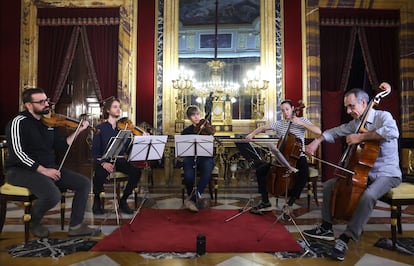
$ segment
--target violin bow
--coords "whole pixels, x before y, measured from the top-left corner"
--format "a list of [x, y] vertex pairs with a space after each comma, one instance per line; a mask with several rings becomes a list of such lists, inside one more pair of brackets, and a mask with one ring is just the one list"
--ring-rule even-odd
[[73, 143], [77, 137], [79, 133], [80, 129], [81, 126], [83, 121], [85, 120], [83, 119], [81, 119], [74, 133], [74, 137], [72, 142], [70, 143], [68, 148], [67, 149], [63, 158], [58, 169], [60, 171], [63, 166], [64, 163], [71, 148]]

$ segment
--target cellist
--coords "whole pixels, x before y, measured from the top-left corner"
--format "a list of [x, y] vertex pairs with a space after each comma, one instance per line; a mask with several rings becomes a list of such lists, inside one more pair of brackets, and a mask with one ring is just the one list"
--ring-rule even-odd
[[[325, 131], [305, 148], [307, 154], [313, 155], [319, 145], [324, 141], [332, 143], [336, 138], [345, 137], [347, 145], [353, 145], [371, 140], [379, 142], [379, 153], [373, 166], [368, 173], [368, 181], [366, 190], [362, 193], [351, 218], [348, 223], [345, 230], [336, 241], [332, 249], [330, 254], [332, 258], [342, 261], [345, 257], [348, 243], [350, 239], [358, 241], [365, 225], [370, 217], [377, 200], [394, 187], [400, 184], [401, 180], [401, 171], [399, 165], [398, 143], [399, 131], [396, 122], [390, 113], [386, 111], [371, 109], [366, 118], [365, 128], [368, 132], [360, 133], [357, 129], [363, 115], [368, 107], [369, 97], [367, 93], [359, 89], [352, 89], [345, 93], [344, 98], [344, 106], [348, 114], [352, 116], [353, 120], [334, 128]], [[305, 230], [304, 234], [311, 237], [326, 240], [335, 240], [332, 225], [332, 217], [330, 212], [333, 188], [339, 178], [332, 178], [324, 183], [323, 190], [322, 219], [322, 224], [313, 229]], [[379, 85], [379, 89], [391, 91], [391, 87], [388, 83], [384, 82]]]
[[[277, 138], [281, 138], [286, 134], [288, 129], [293, 134], [302, 141], [302, 146], [304, 146], [305, 131], [308, 130], [318, 135], [322, 133], [319, 127], [311, 123], [311, 121], [303, 117], [296, 116], [294, 112], [295, 108], [293, 104], [290, 100], [285, 100], [281, 102], [281, 109], [284, 119], [259, 127], [245, 137], [248, 140], [252, 140], [256, 134], [264, 132], [268, 130], [275, 130]], [[263, 163], [256, 166], [256, 174], [258, 185], [258, 191], [261, 195], [261, 202], [256, 206], [250, 210], [251, 213], [256, 214], [260, 214], [264, 211], [269, 210], [271, 207], [266, 186], [266, 180], [271, 164], [269, 163]], [[296, 174], [294, 185], [291, 191], [288, 192], [289, 196], [288, 205], [292, 206], [296, 199], [300, 196], [301, 192], [307, 181], [309, 176], [309, 172], [307, 160], [304, 152], [297, 161], [295, 167], [299, 170]]]

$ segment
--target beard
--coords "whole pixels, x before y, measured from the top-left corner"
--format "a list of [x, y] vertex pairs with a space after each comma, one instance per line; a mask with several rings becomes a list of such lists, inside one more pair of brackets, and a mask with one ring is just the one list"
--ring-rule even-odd
[[40, 109], [34, 109], [33, 112], [38, 115], [44, 115], [49, 114], [50, 110], [50, 107], [45, 107], [45, 108], [38, 110]]

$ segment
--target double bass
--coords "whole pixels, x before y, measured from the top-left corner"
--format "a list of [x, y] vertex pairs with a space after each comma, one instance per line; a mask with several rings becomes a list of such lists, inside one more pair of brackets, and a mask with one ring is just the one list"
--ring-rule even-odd
[[[343, 168], [350, 170], [351, 171], [345, 171], [338, 168], [335, 171], [335, 176], [338, 178], [333, 190], [330, 213], [332, 217], [339, 219], [343, 219], [347, 220], [351, 218], [360, 198], [366, 189], [368, 181], [368, 174], [375, 162], [379, 154], [380, 149], [379, 145], [379, 141], [365, 141], [363, 143], [348, 145], [341, 158], [339, 165]], [[377, 94], [368, 104], [364, 112], [361, 116], [361, 121], [356, 130], [355, 133], [363, 133], [368, 131], [365, 127], [367, 119], [372, 109], [379, 104], [380, 100], [390, 93], [390, 88]]]
[[[286, 188], [289, 190], [293, 188], [294, 184], [294, 177], [293, 173], [289, 171], [286, 167], [278, 165], [272, 165], [267, 178], [266, 177], [267, 187], [267, 191], [272, 194], [276, 196], [280, 196], [286, 194]], [[286, 159], [290, 166], [294, 168], [296, 165], [297, 161], [300, 157], [302, 150], [302, 140], [289, 131], [292, 123], [290, 120], [288, 127], [284, 136], [279, 140], [277, 144], [277, 148]], [[293, 115], [299, 116], [305, 106], [302, 101], [299, 101], [297, 107], [293, 111]]]

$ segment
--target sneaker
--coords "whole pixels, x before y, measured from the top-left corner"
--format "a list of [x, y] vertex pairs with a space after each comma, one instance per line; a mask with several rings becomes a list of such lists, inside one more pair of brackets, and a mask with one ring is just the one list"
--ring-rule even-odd
[[47, 228], [40, 224], [36, 224], [38, 225], [31, 225], [30, 228], [31, 233], [36, 237], [41, 238], [47, 238], [49, 235], [49, 230]]
[[184, 207], [189, 210], [193, 212], [197, 212], [199, 211], [194, 202], [190, 200], [186, 200], [184, 203]]
[[324, 229], [322, 226], [318, 225], [316, 228], [308, 230], [304, 230], [303, 233], [304, 235], [315, 238], [325, 240], [331, 241], [335, 240], [334, 234], [332, 230], [328, 229]]
[[337, 239], [334, 247], [332, 248], [330, 256], [340, 261], [343, 261], [345, 257], [346, 253], [347, 248], [348, 250], [347, 243], [340, 239]]
[[101, 232], [101, 230], [96, 228], [92, 228], [87, 225], [88, 224], [82, 223], [76, 229], [70, 228], [69, 227], [68, 236], [70, 237], [89, 236], [96, 236], [100, 234]]

